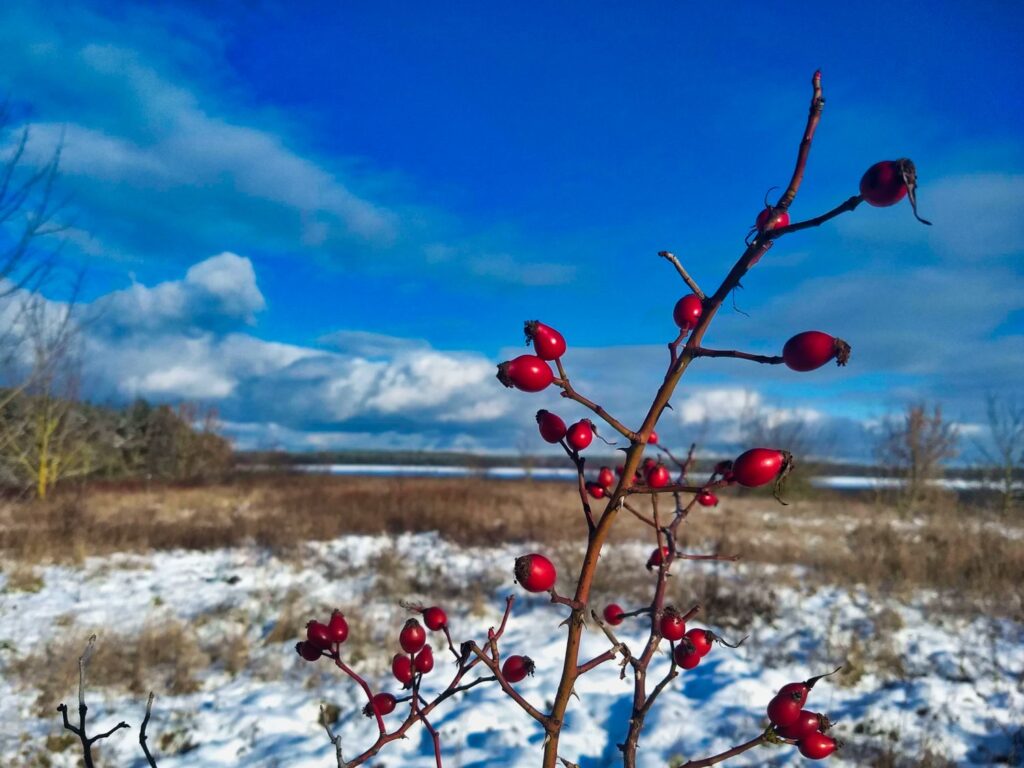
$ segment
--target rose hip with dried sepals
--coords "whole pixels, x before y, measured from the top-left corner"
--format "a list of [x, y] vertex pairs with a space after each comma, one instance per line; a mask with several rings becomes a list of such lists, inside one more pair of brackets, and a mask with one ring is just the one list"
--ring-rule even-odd
[[835, 752], [838, 747], [838, 742], [831, 737], [820, 733], [813, 733], [799, 741], [797, 745], [800, 752], [804, 757], [811, 759], [823, 759]]
[[790, 217], [788, 212], [784, 211], [780, 214], [777, 221], [770, 227], [766, 228], [769, 219], [775, 214], [776, 210], [774, 207], [768, 206], [761, 211], [756, 218], [755, 227], [759, 233], [788, 226], [790, 222]]
[[373, 717], [375, 713], [384, 716], [394, 711], [397, 704], [397, 700], [392, 694], [383, 692], [374, 695], [371, 702], [366, 705], [363, 709], [363, 714], [368, 717]]
[[713, 507], [718, 505], [719, 501], [718, 497], [714, 494], [708, 491], [704, 491], [699, 493], [698, 492], [696, 499], [698, 504], [703, 507]]
[[684, 638], [686, 630], [683, 618], [676, 610], [668, 606], [663, 614], [659, 623], [659, 630], [662, 636], [669, 641], [676, 642]]
[[524, 328], [527, 344], [533, 344], [537, 356], [544, 360], [555, 360], [561, 357], [566, 351], [566, 343], [564, 337], [556, 330], [538, 321], [526, 321]]
[[566, 424], [560, 417], [553, 413], [543, 409], [537, 411], [536, 418], [541, 436], [546, 442], [553, 443], [557, 443], [565, 437], [567, 430]]
[[743, 453], [734, 461], [732, 470], [734, 478], [739, 484], [748, 487], [758, 487], [776, 480], [784, 470], [788, 468], [791, 458], [787, 452], [776, 449], [762, 448], [754, 448]]
[[896, 204], [906, 196], [909, 198], [915, 218], [923, 224], [932, 224], [918, 215], [916, 193], [917, 182], [916, 169], [913, 162], [905, 157], [894, 161], [881, 161], [871, 166], [865, 173], [860, 182], [860, 193], [864, 200], [874, 207], [886, 207]]
[[423, 616], [424, 622], [429, 629], [433, 631], [441, 631], [447, 624], [447, 616], [443, 609], [437, 606], [427, 607], [423, 612]]
[[322, 650], [328, 650], [332, 643], [327, 626], [320, 622], [314, 620], [307, 623], [306, 628], [307, 640], [315, 647]]
[[692, 628], [686, 632], [686, 637], [695, 653], [702, 657], [708, 654], [712, 648], [715, 635], [708, 630], [700, 628]]
[[330, 642], [334, 644], [340, 644], [346, 642], [349, 632], [349, 628], [344, 616], [340, 610], [334, 610], [327, 624], [327, 635]]
[[851, 349], [847, 342], [820, 331], [807, 331], [791, 337], [784, 346], [782, 354], [785, 365], [791, 369], [800, 372], [807, 372], [821, 367], [834, 358], [839, 366], [844, 366], [848, 362]]
[[673, 318], [676, 324], [683, 332], [687, 332], [693, 329], [699, 320], [703, 312], [703, 305], [701, 300], [696, 294], [688, 294], [680, 299], [676, 304], [673, 311]]
[[673, 659], [677, 665], [687, 670], [695, 668], [700, 663], [701, 655], [694, 648], [693, 644], [688, 638], [684, 637], [676, 646], [673, 652]]
[[583, 419], [571, 425], [568, 429], [566, 435], [566, 441], [570, 448], [576, 451], [582, 451], [592, 443], [595, 432], [593, 422], [588, 419]]
[[393, 676], [401, 683], [405, 685], [411, 682], [414, 676], [412, 661], [408, 655], [402, 654], [395, 654], [393, 658], [391, 667]]
[[667, 486], [671, 481], [671, 475], [667, 468], [661, 464], [655, 464], [646, 472], [646, 481], [648, 486], [652, 488], [662, 488]]
[[522, 587], [530, 592], [545, 592], [553, 588], [557, 578], [557, 572], [552, 562], [542, 554], [532, 553], [517, 558], [514, 567], [515, 578]]
[[507, 387], [514, 387], [523, 391], [532, 393], [541, 391], [550, 385], [554, 379], [554, 375], [551, 369], [545, 361], [536, 355], [521, 355], [510, 361], [504, 362], [498, 365], [497, 377], [501, 383]]
[[431, 646], [426, 645], [414, 657], [413, 665], [416, 672], [423, 674], [429, 673], [434, 667], [434, 660]]
[[415, 653], [424, 647], [426, 640], [426, 633], [422, 625], [415, 618], [411, 618], [405, 624], [399, 635], [399, 642], [401, 646], [406, 653]]
[[824, 715], [804, 709], [800, 711], [797, 719], [791, 724], [787, 726], [776, 726], [777, 733], [784, 738], [799, 740], [819, 731], [825, 733], [831, 726], [829, 719]]
[[298, 654], [305, 660], [311, 662], [317, 661], [321, 658], [322, 654], [321, 650], [311, 643], [306, 641], [301, 641], [296, 644], [295, 649]]
[[653, 550], [646, 564], [646, 568], [649, 570], [662, 564], [668, 557], [670, 553], [669, 547], [664, 545]]
[[535, 666], [533, 660], [526, 656], [514, 655], [507, 657], [502, 666], [502, 676], [510, 683], [516, 683], [521, 681], [529, 675], [533, 675]]

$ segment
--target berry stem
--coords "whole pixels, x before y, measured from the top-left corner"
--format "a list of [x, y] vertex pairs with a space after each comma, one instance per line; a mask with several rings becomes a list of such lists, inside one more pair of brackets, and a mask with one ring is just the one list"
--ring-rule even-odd
[[790, 233], [818, 226], [844, 213], [855, 210], [863, 200], [862, 195], [854, 195], [839, 205], [822, 215], [804, 221], [792, 223], [786, 226], [775, 228], [765, 233], [765, 237], [773, 240]]
[[782, 356], [771, 356], [754, 354], [735, 350], [719, 350], [702, 347], [694, 349], [694, 357], [729, 358], [743, 359], [764, 364], [775, 365], [781, 364], [785, 361]]
[[706, 768], [736, 756], [745, 752], [762, 744], [768, 739], [763, 733], [749, 741], [713, 756], [701, 759], [688, 761], [681, 766], [681, 768]]
[[576, 391], [571, 384], [560, 358], [555, 361], [560, 375], [553, 383], [562, 388], [562, 396], [575, 401], [592, 411], [631, 442], [637, 440], [637, 435], [612, 416], [601, 406], [590, 400]]
[[674, 254], [668, 251], [660, 251], [658, 255], [673, 264], [680, 276], [696, 296], [702, 301], [705, 299], [705, 295], [696, 282], [688, 273]]

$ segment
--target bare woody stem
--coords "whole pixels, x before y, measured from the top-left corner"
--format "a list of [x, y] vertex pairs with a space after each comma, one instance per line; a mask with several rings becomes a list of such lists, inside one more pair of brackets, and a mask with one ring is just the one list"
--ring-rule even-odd
[[694, 357], [727, 358], [734, 358], [747, 360], [764, 364], [776, 365], [784, 363], [783, 356], [771, 356], [761, 355], [732, 350], [716, 350], [702, 347], [694, 350]]
[[768, 741], [764, 733], [752, 739], [740, 745], [736, 746], [717, 755], [701, 759], [688, 761], [681, 766], [681, 768], [706, 768], [741, 754]]
[[846, 212], [850, 212], [856, 209], [863, 200], [859, 194], [849, 198], [843, 203], [822, 215], [800, 222], [796, 222], [783, 227], [777, 227], [768, 231], [765, 236], [775, 239], [790, 233], [818, 226]]
[[672, 253], [668, 251], [662, 251], [657, 254], [668, 261], [674, 266], [681, 277], [695, 295], [696, 295], [702, 300], [706, 299], [705, 295], [696, 282], [687, 272], [677, 257]]
[[631, 441], [636, 440], [637, 434], [612, 416], [601, 406], [590, 400], [576, 391], [571, 384], [560, 358], [555, 361], [558, 369], [560, 378], [555, 380], [556, 384], [562, 387], [562, 396], [575, 401], [592, 411], [623, 436]]

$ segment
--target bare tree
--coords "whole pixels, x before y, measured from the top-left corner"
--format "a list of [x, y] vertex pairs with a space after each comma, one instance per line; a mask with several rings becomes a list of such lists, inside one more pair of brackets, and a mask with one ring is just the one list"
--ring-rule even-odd
[[1005, 515], [1012, 510], [1019, 496], [1015, 484], [1016, 478], [1024, 464], [1024, 405], [1016, 401], [1002, 399], [994, 394], [989, 394], [986, 398], [986, 412], [989, 435], [986, 441], [979, 440], [975, 443], [988, 464], [996, 471], [1002, 511]]
[[0, 157], [0, 230], [3, 234], [0, 244], [0, 298], [8, 297], [20, 290], [36, 291], [46, 278], [53, 264], [54, 250], [41, 249], [40, 245], [50, 236], [63, 230], [64, 226], [58, 222], [57, 215], [63, 205], [54, 195], [62, 147], [57, 145], [47, 162], [34, 168], [25, 159], [30, 134], [29, 127], [24, 127], [8, 142], [13, 133], [11, 113], [8, 103], [4, 103], [0, 108], [0, 143], [9, 145], [6, 155]]
[[906, 512], [915, 511], [925, 503], [934, 500], [937, 489], [935, 481], [940, 478], [942, 463], [958, 455], [958, 435], [955, 425], [945, 422], [940, 405], [932, 406], [930, 415], [927, 403], [908, 404], [902, 416], [888, 418], [883, 423], [881, 436], [877, 448], [878, 457], [886, 473], [901, 482], [896, 494], [897, 507]]
[[37, 498], [45, 498], [60, 480], [87, 474], [94, 468], [95, 447], [91, 438], [89, 421], [77, 404], [80, 379], [79, 338], [73, 303], [55, 304], [37, 295], [26, 300], [21, 329], [28, 346], [29, 366], [20, 385], [6, 394], [0, 422], [0, 458], [8, 473], [25, 487], [32, 488]]

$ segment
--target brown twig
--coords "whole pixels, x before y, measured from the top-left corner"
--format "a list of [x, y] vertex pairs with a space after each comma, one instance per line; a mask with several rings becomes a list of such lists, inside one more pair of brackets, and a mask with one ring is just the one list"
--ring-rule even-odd
[[850, 212], [856, 209], [863, 200], [859, 194], [849, 198], [841, 204], [826, 213], [808, 220], [793, 223], [783, 227], [777, 227], [767, 231], [764, 235], [772, 240], [794, 232], [818, 226], [846, 212]]
[[694, 294], [703, 301], [705, 299], [705, 295], [696, 282], [688, 273], [675, 255], [668, 251], [660, 251], [658, 255], [673, 264], [679, 274]]
[[695, 357], [726, 358], [734, 358], [747, 360], [764, 364], [776, 365], [784, 363], [783, 356], [772, 356], [753, 354], [735, 350], [719, 350], [700, 347], [695, 349], [693, 353]]
[[688, 761], [680, 768], [706, 768], [743, 753], [766, 742], [766, 734], [762, 734], [740, 745], [736, 746], [717, 755], [701, 759]]
[[582, 395], [573, 388], [560, 358], [555, 361], [559, 372], [559, 378], [555, 379], [555, 383], [562, 388], [562, 396], [575, 401], [592, 411], [623, 436], [632, 442], [637, 441], [637, 434], [628, 428], [610, 414], [601, 406]]

